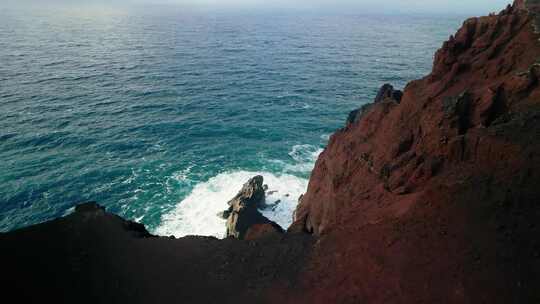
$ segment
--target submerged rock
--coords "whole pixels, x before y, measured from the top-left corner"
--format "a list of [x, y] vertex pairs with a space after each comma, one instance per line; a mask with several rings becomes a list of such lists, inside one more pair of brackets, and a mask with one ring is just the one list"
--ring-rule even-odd
[[277, 224], [269, 220], [260, 213], [258, 209], [265, 207], [265, 189], [262, 176], [255, 176], [246, 182], [235, 197], [228, 202], [229, 208], [220, 215], [227, 219], [226, 225], [227, 231], [226, 236], [241, 239], [252, 239], [262, 237], [260, 236], [276, 233], [283, 233], [283, 229]]

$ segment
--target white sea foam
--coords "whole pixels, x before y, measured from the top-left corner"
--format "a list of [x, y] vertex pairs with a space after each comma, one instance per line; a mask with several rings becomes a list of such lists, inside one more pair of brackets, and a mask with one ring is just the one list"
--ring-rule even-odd
[[[162, 216], [161, 223], [153, 232], [158, 235], [173, 235], [177, 237], [192, 235], [214, 236], [222, 239], [226, 234], [225, 221], [216, 214], [228, 208], [227, 202], [234, 197], [248, 179], [256, 175], [263, 175], [265, 184], [269, 186], [266, 197], [266, 202], [269, 207], [260, 211], [263, 215], [286, 229], [291, 225], [294, 211], [297, 205], [298, 199], [307, 189], [308, 179], [292, 175], [298, 173], [302, 175], [311, 171], [317, 158], [322, 151], [320, 147], [309, 145], [295, 145], [289, 153], [293, 163], [280, 160], [269, 160], [270, 162], [282, 164], [282, 174], [276, 174], [265, 172], [236, 171], [222, 173], [204, 182], [197, 184], [189, 195], [176, 205], [174, 209]], [[173, 176], [179, 180], [187, 180], [191, 169], [190, 168]]]
[[321, 136], [321, 140], [325, 141], [323, 142], [328, 142], [332, 134], [324, 134], [322, 135]]
[[288, 173], [310, 173], [319, 155], [322, 153], [323, 149], [312, 145], [295, 145], [289, 153], [289, 156], [296, 162], [293, 164], [286, 164], [284, 167], [284, 171]]
[[316, 160], [319, 155], [322, 151], [322, 149], [318, 147], [311, 145], [303, 144], [305, 145], [295, 145], [289, 153], [289, 157], [290, 155], [296, 162], [300, 163], [313, 164]]
[[188, 180], [189, 178], [189, 173], [190, 175], [192, 168], [195, 166], [191, 165], [185, 169], [181, 171], [174, 174], [173, 174], [172, 178], [177, 181], [180, 182], [184, 182]]
[[67, 209], [62, 216], [64, 217], [69, 215], [75, 212], [75, 207], [71, 207]]
[[260, 211], [266, 216], [286, 229], [292, 222], [292, 214], [297, 204], [298, 198], [307, 188], [307, 180], [291, 175], [284, 174], [279, 176], [266, 172], [235, 171], [235, 172], [222, 173], [208, 180], [195, 186], [192, 192], [170, 212], [162, 216], [162, 222], [153, 233], [160, 235], [172, 235], [179, 237], [190, 235], [196, 235], [213, 236], [219, 238], [223, 238], [225, 234], [225, 221], [216, 214], [228, 208], [227, 202], [234, 197], [248, 179], [256, 175], [263, 175], [265, 184], [269, 185], [267, 204], [272, 204], [280, 200], [278, 205]]

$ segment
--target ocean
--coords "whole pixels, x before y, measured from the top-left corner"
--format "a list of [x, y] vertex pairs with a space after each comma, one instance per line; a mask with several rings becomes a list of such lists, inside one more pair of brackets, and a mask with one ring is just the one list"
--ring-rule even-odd
[[78, 202], [96, 201], [120, 216], [145, 224], [152, 234], [180, 236], [193, 234], [222, 237], [225, 231], [224, 221], [216, 216], [249, 178], [261, 173], [273, 194], [266, 199], [281, 202], [276, 209], [262, 211], [265, 215], [286, 228], [291, 222], [298, 197], [306, 190], [310, 173], [330, 134], [343, 126], [350, 111], [372, 100], [381, 84], [390, 83], [398, 88], [430, 72], [434, 52], [462, 24], [463, 16], [380, 15], [317, 13], [187, 11], [176, 7], [72, 9], [0, 9], [0, 231], [5, 232], [68, 214]]

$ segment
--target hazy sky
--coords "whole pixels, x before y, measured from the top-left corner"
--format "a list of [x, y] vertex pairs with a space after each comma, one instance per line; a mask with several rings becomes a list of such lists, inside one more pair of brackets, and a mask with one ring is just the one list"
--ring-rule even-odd
[[97, 4], [95, 3], [109, 4], [113, 3], [118, 4], [178, 4], [186, 6], [206, 8], [245, 9], [288, 9], [311, 10], [328, 10], [356, 12], [383, 13], [412, 13], [416, 12], [421, 13], [452, 13], [485, 14], [503, 9], [512, 0], [0, 0], [0, 2], [9, 3], [25, 3], [32, 2], [36, 5], [44, 5], [60, 2], [74, 4]]

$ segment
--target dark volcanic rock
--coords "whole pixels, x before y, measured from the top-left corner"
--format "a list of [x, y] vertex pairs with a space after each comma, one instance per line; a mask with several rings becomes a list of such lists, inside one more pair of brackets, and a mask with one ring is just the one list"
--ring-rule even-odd
[[369, 110], [374, 104], [384, 102], [391, 102], [400, 103], [403, 95], [403, 92], [399, 90], [394, 90], [393, 86], [389, 84], [384, 84], [379, 90], [379, 91], [373, 102], [374, 103], [366, 104], [357, 109], [350, 112], [347, 119], [347, 125], [353, 124], [359, 121]]
[[[266, 207], [265, 202], [265, 189], [263, 185], [263, 176], [255, 176], [248, 181], [234, 198], [228, 202], [230, 208], [222, 214], [227, 216], [227, 237], [232, 237], [240, 239], [251, 239], [274, 233], [283, 233], [283, 229], [275, 223], [269, 220], [260, 213], [257, 209]], [[251, 229], [252, 232], [248, 233]]]
[[379, 90], [379, 91], [375, 98], [374, 103], [377, 103], [388, 100], [394, 101], [398, 103], [400, 102], [403, 95], [402, 91], [398, 90], [394, 90], [393, 86], [389, 84], [384, 84]]
[[290, 294], [298, 283], [298, 275], [311, 248], [311, 238], [304, 235], [288, 235], [278, 238], [261, 238], [254, 241], [240, 241], [233, 239], [220, 240], [208, 237], [186, 237], [178, 239], [143, 235], [141, 227], [110, 213], [95, 203], [87, 203], [77, 207], [72, 214], [49, 222], [6, 233], [0, 233], [0, 267], [2, 271], [0, 286], [3, 299], [15, 299], [21, 303], [119, 303], [273, 303], [276, 291], [284, 295]]
[[361, 119], [363, 115], [364, 114], [370, 109], [373, 104], [366, 104], [357, 109], [350, 112], [347, 119], [347, 125], [355, 123]]
[[96, 212], [101, 214], [105, 212], [105, 208], [101, 206], [95, 202], [86, 202], [88, 203], [83, 203], [76, 206], [75, 208], [75, 212], [86, 213], [91, 213]]

